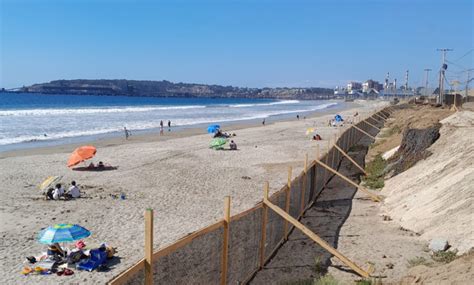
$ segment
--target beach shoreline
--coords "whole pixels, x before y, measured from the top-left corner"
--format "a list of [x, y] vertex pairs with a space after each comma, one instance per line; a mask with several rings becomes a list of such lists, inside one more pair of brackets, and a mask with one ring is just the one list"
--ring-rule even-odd
[[[328, 121], [336, 112], [349, 120], [356, 111], [362, 117], [388, 104], [388, 101], [359, 101], [344, 110], [331, 109], [317, 112], [305, 119], [280, 121], [263, 126], [256, 122], [252, 125], [224, 126], [226, 130], [237, 133], [235, 138], [239, 151], [216, 151], [208, 148], [210, 136], [201, 129], [190, 132], [176, 132], [166, 138], [159, 139], [159, 133], [135, 138], [125, 143], [120, 138], [94, 142], [98, 149], [94, 162], [100, 160], [119, 168], [112, 171], [71, 171], [65, 164], [74, 145], [17, 151], [0, 154], [0, 198], [2, 202], [0, 213], [0, 218], [3, 222], [0, 232], [4, 241], [0, 249], [3, 258], [0, 262], [5, 282], [9, 284], [22, 284], [29, 283], [54, 284], [59, 281], [56, 276], [33, 276], [23, 277], [20, 273], [25, 257], [43, 252], [45, 247], [36, 241], [36, 234], [43, 228], [56, 223], [74, 223], [86, 227], [93, 234], [84, 241], [91, 247], [104, 242], [118, 248], [118, 259], [108, 272], [81, 272], [76, 270], [73, 276], [68, 277], [68, 282], [86, 284], [105, 283], [143, 257], [143, 212], [147, 207], [155, 210], [155, 250], [222, 218], [224, 196], [232, 196], [231, 213], [236, 214], [252, 207], [262, 199], [262, 186], [265, 181], [270, 181], [270, 193], [277, 191], [287, 182], [287, 167], [292, 165], [294, 178], [303, 170], [304, 154], [314, 155], [315, 148], [318, 144], [322, 153], [326, 151], [329, 139], [333, 139], [343, 128], [328, 127]], [[37, 185], [49, 175], [61, 175], [66, 186], [74, 179], [79, 184], [84, 198], [68, 201], [48, 201], [43, 199]], [[309, 127], [315, 128], [322, 137], [322, 141], [312, 141], [305, 133]], [[125, 199], [115, 199], [123, 194]]]
[[[100, 137], [82, 140], [81, 139], [76, 142], [71, 142], [61, 143], [43, 146], [31, 146], [14, 148], [10, 150], [0, 151], [0, 159], [8, 157], [25, 156], [39, 154], [48, 154], [62, 152], [71, 152], [76, 148], [82, 145], [93, 145], [98, 148], [110, 146], [116, 146], [122, 144], [145, 143], [156, 141], [160, 141], [193, 136], [196, 135], [201, 135], [205, 133], [207, 124], [199, 124], [195, 126], [180, 126], [171, 128], [171, 133], [166, 126], [164, 129], [164, 135], [159, 135], [159, 129], [140, 130], [137, 135], [132, 129], [132, 135], [127, 141], [121, 131], [105, 137]], [[352, 102], [337, 101], [344, 104], [312, 112], [305, 118], [310, 119], [325, 115], [356, 108], [362, 105]], [[223, 130], [231, 130], [235, 131], [252, 127], [257, 127], [262, 125], [262, 119], [250, 119], [252, 120], [223, 122], [219, 123], [223, 128]], [[291, 121], [296, 120], [296, 113], [290, 118], [287, 116], [278, 116], [265, 118], [266, 125], [270, 125], [279, 122]], [[29, 143], [21, 143], [26, 146]]]

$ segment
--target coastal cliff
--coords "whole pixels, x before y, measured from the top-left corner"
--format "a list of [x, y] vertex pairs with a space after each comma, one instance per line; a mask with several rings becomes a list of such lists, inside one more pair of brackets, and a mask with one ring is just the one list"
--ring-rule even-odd
[[175, 83], [167, 81], [150, 81], [128, 80], [87, 80], [79, 79], [77, 80], [58, 80], [24, 87], [19, 91], [29, 93], [57, 94], [92, 95], [117, 96], [156, 97], [203, 97], [226, 98], [263, 98], [286, 99], [325, 99], [332, 98], [333, 94], [333, 90], [328, 88], [245, 88], [229, 86], [212, 85], [185, 83]]

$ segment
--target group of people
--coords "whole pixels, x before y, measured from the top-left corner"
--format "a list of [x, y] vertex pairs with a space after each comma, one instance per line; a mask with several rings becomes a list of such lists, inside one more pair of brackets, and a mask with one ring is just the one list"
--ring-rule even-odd
[[[96, 166], [92, 161], [87, 167], [90, 171], [91, 170], [104, 170], [106, 169], [106, 165], [101, 161], [100, 160]], [[109, 165], [107, 165], [107, 167], [112, 167]]]
[[[160, 122], [160, 135], [163, 135], [164, 133], [164, 123], [162, 119]], [[168, 131], [171, 131], [171, 122], [169, 119], [167, 124], [168, 126]]]
[[67, 200], [71, 199], [78, 198], [81, 196], [80, 190], [76, 183], [76, 181], [72, 181], [68, 191], [66, 192], [60, 183], [56, 184], [56, 185], [53, 189], [52, 187], [47, 190], [45, 194], [46, 194], [46, 199], [53, 200], [58, 200], [62, 199]]
[[98, 248], [87, 250], [84, 241], [80, 240], [75, 243], [75, 247], [71, 249], [66, 247], [61, 247], [58, 242], [48, 245], [47, 251], [40, 255], [36, 256], [27, 256], [26, 258], [29, 264], [24, 267], [22, 274], [27, 275], [31, 273], [37, 273], [38, 269], [43, 274], [50, 274], [55, 273], [59, 276], [64, 275], [70, 275], [74, 274], [73, 270], [69, 268], [72, 267], [81, 270], [93, 271], [91, 270], [107, 270], [107, 259], [113, 258], [116, 253], [116, 248], [102, 243]]
[[315, 134], [314, 136], [313, 134], [312, 140], [314, 140], [318, 141], [322, 140], [321, 136], [319, 134]]
[[231, 133], [223, 132], [219, 129], [214, 133], [213, 138], [227, 138], [232, 137], [237, 135], [235, 133]]

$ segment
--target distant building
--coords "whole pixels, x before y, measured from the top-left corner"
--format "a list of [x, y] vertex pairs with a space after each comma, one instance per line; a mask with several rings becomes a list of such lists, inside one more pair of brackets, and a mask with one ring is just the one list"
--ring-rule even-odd
[[336, 88], [334, 90], [334, 95], [339, 96], [343, 96], [347, 94], [346, 89], [342, 87], [336, 86]]
[[370, 79], [366, 81], [362, 84], [362, 92], [364, 93], [368, 93], [373, 89], [377, 91], [379, 91], [383, 89], [383, 85], [378, 82], [371, 79]]
[[361, 90], [362, 90], [362, 84], [359, 82], [351, 82], [347, 84], [347, 90], [348, 94], [352, 94], [356, 93]]

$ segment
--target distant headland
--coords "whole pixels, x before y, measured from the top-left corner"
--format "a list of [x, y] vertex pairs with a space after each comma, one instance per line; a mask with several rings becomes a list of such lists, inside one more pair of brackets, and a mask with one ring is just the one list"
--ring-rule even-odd
[[186, 83], [175, 83], [164, 80], [165, 81], [124, 80], [107, 80], [103, 79], [93, 80], [78, 79], [76, 80], [57, 80], [46, 83], [42, 83], [9, 90], [1, 89], [5, 92], [19, 92], [30, 93], [53, 94], [90, 95], [113, 96], [161, 97], [179, 97], [196, 98], [200, 97], [213, 98], [257, 98], [280, 99], [300, 99], [304, 100], [333, 98], [334, 94], [332, 89], [324, 88], [250, 88], [227, 86]]

